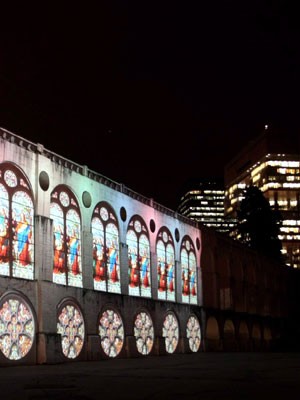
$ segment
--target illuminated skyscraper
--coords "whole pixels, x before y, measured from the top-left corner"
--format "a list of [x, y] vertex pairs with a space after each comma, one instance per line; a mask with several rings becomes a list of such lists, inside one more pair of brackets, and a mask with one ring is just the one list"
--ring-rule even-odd
[[[231, 220], [237, 218], [237, 211], [243, 198], [243, 192], [245, 188], [251, 185], [258, 187], [268, 200], [272, 209], [280, 211], [282, 218], [282, 223], [279, 238], [282, 243], [282, 250], [286, 264], [296, 268], [300, 268], [300, 166], [299, 137], [295, 138], [291, 138], [288, 134], [278, 132], [265, 126], [264, 132], [255, 140], [251, 142], [230, 162], [225, 167], [224, 172], [225, 194], [225, 217]], [[238, 237], [234, 233], [232, 237]]]
[[199, 222], [220, 232], [228, 232], [234, 225], [228, 220], [224, 221], [224, 200], [225, 192], [223, 179], [219, 178], [213, 178], [209, 179], [200, 179], [196, 181], [191, 181], [188, 183], [183, 191], [177, 211], [182, 215]]

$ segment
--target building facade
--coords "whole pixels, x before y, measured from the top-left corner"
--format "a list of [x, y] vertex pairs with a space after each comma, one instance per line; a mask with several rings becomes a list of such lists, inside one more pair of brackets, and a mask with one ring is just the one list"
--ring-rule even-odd
[[235, 223], [229, 220], [224, 218], [224, 207], [225, 191], [223, 179], [213, 178], [206, 179], [200, 179], [193, 182], [189, 182], [188, 186], [181, 197], [177, 211], [182, 215], [190, 219], [212, 228], [219, 232], [227, 233], [234, 228]]
[[32, 143], [4, 129], [0, 129], [0, 365], [36, 364], [96, 360], [118, 357], [141, 357], [151, 355], [168, 355], [201, 351], [244, 350], [269, 349], [281, 334], [288, 313], [286, 297], [287, 291], [287, 271], [280, 266], [272, 264], [225, 236], [205, 227], [200, 230], [198, 224], [99, 174], [47, 150], [43, 145]]
[[5, 130], [0, 130], [0, 215], [1, 238], [0, 268], [0, 363], [31, 362], [51, 362], [108, 357], [171, 353], [175, 351], [198, 351], [200, 344], [200, 316], [197, 309], [202, 304], [200, 264], [201, 233], [196, 224], [174, 213], [119, 184], [46, 150], [41, 144], [33, 144]]
[[233, 220], [237, 218], [237, 211], [244, 197], [243, 195], [245, 188], [252, 185], [258, 187], [268, 200], [271, 208], [280, 212], [282, 219], [282, 224], [279, 237], [282, 243], [283, 253], [286, 264], [294, 268], [300, 268], [300, 158], [299, 143], [292, 140], [286, 135], [280, 133], [266, 127], [265, 131], [255, 140], [248, 144], [231, 162], [226, 165], [224, 171], [225, 189], [225, 217]]

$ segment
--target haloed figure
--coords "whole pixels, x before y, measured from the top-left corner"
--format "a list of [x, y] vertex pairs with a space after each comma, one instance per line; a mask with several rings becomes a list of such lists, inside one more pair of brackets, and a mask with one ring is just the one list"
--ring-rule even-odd
[[21, 213], [21, 218], [18, 222], [16, 226], [15, 231], [17, 242], [17, 257], [21, 265], [25, 266], [26, 265], [30, 263], [30, 259], [29, 246], [31, 240], [32, 234], [31, 227], [28, 220], [26, 218], [25, 213]]

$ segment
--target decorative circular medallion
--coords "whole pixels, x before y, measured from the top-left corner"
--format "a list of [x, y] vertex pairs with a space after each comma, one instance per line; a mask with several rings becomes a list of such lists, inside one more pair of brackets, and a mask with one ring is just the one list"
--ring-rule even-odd
[[176, 349], [178, 344], [179, 338], [179, 328], [177, 319], [173, 313], [169, 312], [166, 316], [164, 321], [163, 323], [163, 327], [162, 336], [165, 337], [165, 341], [166, 351], [169, 353], [173, 353]]
[[199, 350], [201, 342], [201, 332], [200, 325], [198, 319], [194, 316], [190, 316], [187, 323], [186, 332], [187, 337], [189, 341], [189, 346], [192, 352], [196, 352]]
[[108, 211], [105, 207], [101, 207], [100, 211], [100, 215], [103, 221], [107, 221], [109, 217]]
[[68, 207], [70, 203], [69, 195], [65, 192], [63, 190], [59, 195], [59, 199], [61, 203], [64, 207]]
[[17, 178], [14, 172], [10, 170], [6, 170], [4, 174], [4, 179], [6, 183], [9, 187], [16, 187], [17, 185]]
[[103, 312], [99, 322], [99, 334], [101, 341], [101, 345], [103, 350], [107, 356], [112, 357], [116, 357], [120, 352], [123, 346], [124, 340], [124, 329], [122, 320], [118, 313], [111, 309], [107, 309]]
[[144, 312], [140, 312], [136, 317], [134, 325], [134, 335], [136, 339], [136, 344], [138, 352], [144, 355], [146, 355], [150, 353], [152, 349], [154, 340], [154, 330], [152, 320], [148, 313]]
[[136, 220], [134, 223], [134, 228], [136, 232], [140, 233], [141, 231], [141, 225], [140, 221]]
[[35, 325], [32, 311], [28, 305], [23, 300], [7, 296], [7, 300], [2, 302], [0, 310], [0, 349], [4, 356], [11, 360], [18, 360], [26, 356], [32, 347], [35, 333]]
[[85, 329], [83, 317], [79, 309], [71, 304], [66, 304], [62, 309], [58, 317], [57, 331], [61, 336], [62, 350], [64, 355], [68, 358], [74, 359], [79, 355], [82, 349], [84, 343]]

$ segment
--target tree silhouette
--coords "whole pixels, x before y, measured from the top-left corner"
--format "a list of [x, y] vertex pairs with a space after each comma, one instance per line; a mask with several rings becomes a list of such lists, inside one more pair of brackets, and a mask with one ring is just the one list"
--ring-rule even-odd
[[281, 251], [282, 247], [281, 242], [278, 237], [281, 221], [281, 216], [279, 212], [272, 209], [268, 201], [258, 187], [250, 186], [245, 189], [244, 195], [246, 195], [240, 204], [240, 208], [237, 215], [238, 219], [238, 230], [242, 242], [246, 244], [251, 248], [272, 258], [282, 261], [282, 256]]

